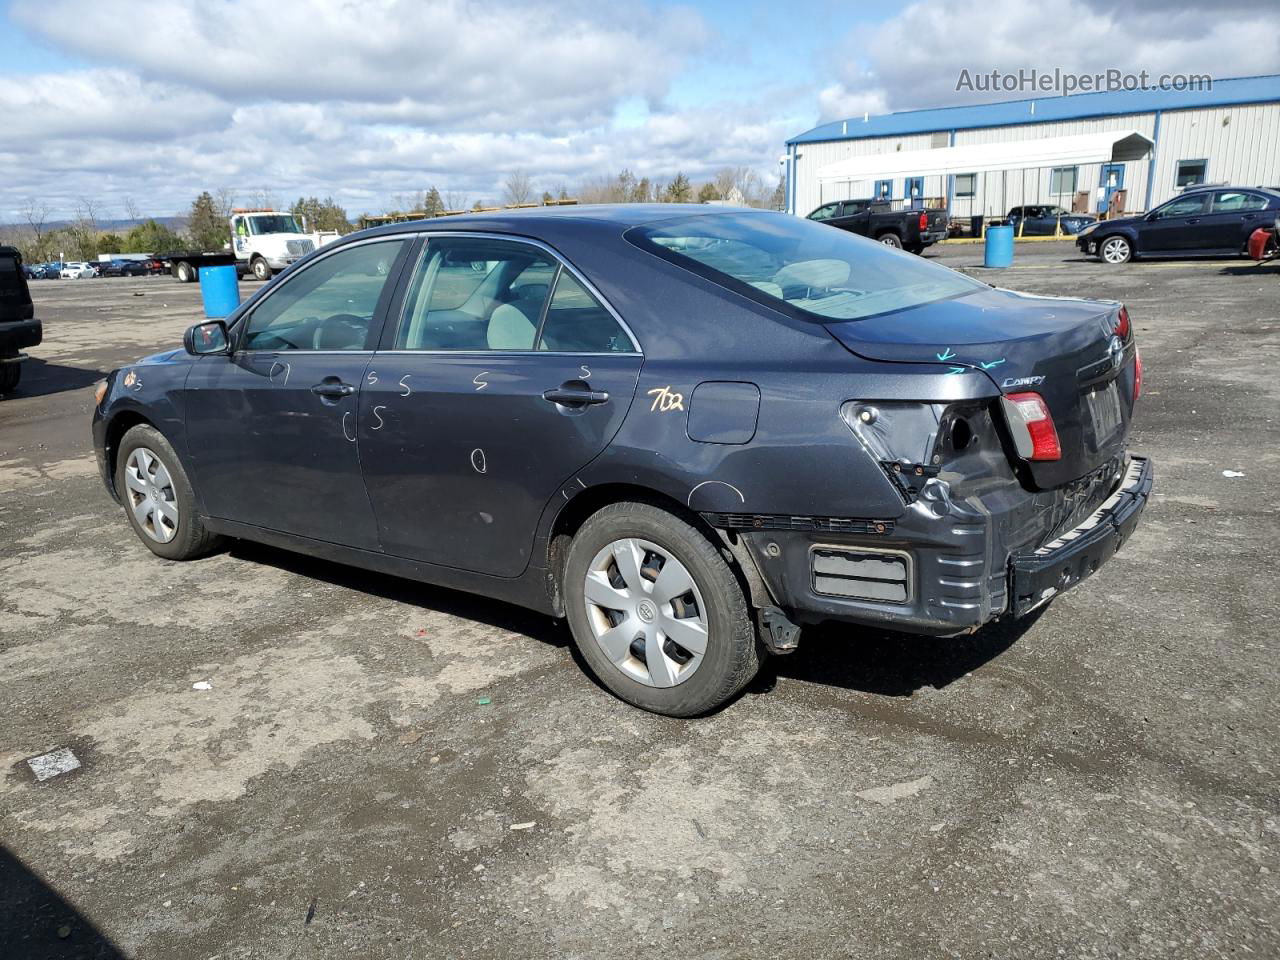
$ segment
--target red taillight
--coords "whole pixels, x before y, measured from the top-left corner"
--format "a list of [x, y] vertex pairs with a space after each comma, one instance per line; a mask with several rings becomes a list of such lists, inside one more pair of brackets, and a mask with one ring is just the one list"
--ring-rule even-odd
[[[1006, 408], [1025, 428], [1028, 442], [1017, 442], [1019, 453], [1025, 459], [1035, 461], [1053, 461], [1061, 459], [1061, 447], [1054, 423], [1046, 402], [1040, 394], [1033, 391], [1006, 395]], [[1015, 441], [1021, 440], [1015, 434]]]
[[1122, 340], [1127, 341], [1131, 331], [1130, 319], [1126, 307], [1121, 306], [1114, 331], [1115, 335], [1119, 336]]
[[919, 219], [919, 229], [922, 231], [927, 231], [928, 223], [928, 218], [926, 212], [921, 212]]
[[1140, 351], [1135, 346], [1135, 378], [1133, 396], [1135, 403], [1141, 393], [1143, 373]]

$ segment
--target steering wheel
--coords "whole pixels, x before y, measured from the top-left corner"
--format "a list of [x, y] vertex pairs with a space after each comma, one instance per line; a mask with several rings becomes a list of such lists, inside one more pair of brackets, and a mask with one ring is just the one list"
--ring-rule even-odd
[[[362, 346], [367, 332], [367, 320], [351, 314], [335, 314], [316, 324], [312, 334], [312, 349], [318, 350], [331, 349], [347, 349], [349, 343], [355, 343], [356, 347]], [[335, 325], [346, 325], [355, 339], [340, 347], [334, 347], [325, 343], [326, 335], [336, 332]]]

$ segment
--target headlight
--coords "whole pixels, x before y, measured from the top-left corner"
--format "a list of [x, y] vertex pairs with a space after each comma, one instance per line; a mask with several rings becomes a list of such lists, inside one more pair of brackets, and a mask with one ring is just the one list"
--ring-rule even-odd
[[107, 392], [108, 386], [108, 380], [104, 379], [97, 382], [95, 386], [95, 407], [100, 407]]
[[1094, 222], [1083, 227], [1079, 232], [1078, 236], [1086, 236], [1097, 229], [1098, 224]]

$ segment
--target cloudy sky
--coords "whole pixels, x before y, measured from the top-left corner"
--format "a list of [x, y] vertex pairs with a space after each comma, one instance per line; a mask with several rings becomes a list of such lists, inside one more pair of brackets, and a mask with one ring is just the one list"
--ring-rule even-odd
[[27, 197], [44, 198], [58, 215], [71, 215], [80, 197], [94, 198], [102, 217], [123, 216], [127, 198], [146, 214], [178, 214], [201, 189], [226, 189], [243, 198], [265, 190], [283, 202], [303, 194], [333, 195], [353, 215], [387, 209], [394, 196], [435, 185], [470, 199], [498, 200], [506, 174], [525, 170], [539, 190], [567, 187], [623, 167], [661, 181], [681, 170], [696, 180], [724, 166], [750, 165], [773, 183], [785, 139], [826, 119], [946, 104], [988, 101], [993, 96], [954, 90], [959, 71], [1017, 70], [1022, 67], [1202, 72], [1221, 77], [1280, 72], [1280, 4], [1249, 2], [1054, 0], [1051, 6], [1012, 0], [925, 0], [904, 6], [859, 2], [720, 0], [683, 3], [582, 0], [148, 0], [0, 0], [0, 222], [14, 220]]

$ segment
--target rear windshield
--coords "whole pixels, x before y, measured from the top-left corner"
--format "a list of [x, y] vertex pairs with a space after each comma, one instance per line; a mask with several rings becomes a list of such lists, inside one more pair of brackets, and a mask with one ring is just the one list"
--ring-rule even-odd
[[913, 255], [817, 222], [780, 213], [746, 212], [684, 217], [633, 228], [624, 235], [632, 243], [727, 288], [809, 321], [855, 320], [939, 301], [985, 288], [982, 283]]

